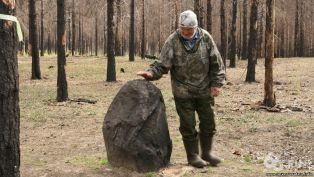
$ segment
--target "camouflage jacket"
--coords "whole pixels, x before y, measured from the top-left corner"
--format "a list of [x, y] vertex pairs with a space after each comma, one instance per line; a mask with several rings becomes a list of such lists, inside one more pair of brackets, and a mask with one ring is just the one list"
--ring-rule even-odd
[[151, 80], [157, 80], [161, 78], [163, 74], [167, 74], [170, 69], [171, 77], [172, 91], [175, 96], [181, 98], [193, 98], [209, 96], [210, 94], [210, 87], [221, 87], [225, 81], [225, 68], [221, 56], [210, 34], [206, 31], [200, 28], [197, 29], [200, 35], [195, 46], [191, 49], [184, 45], [183, 40], [178, 30], [169, 36], [164, 45], [158, 60], [151, 64], [148, 71], [152, 73], [153, 77]]

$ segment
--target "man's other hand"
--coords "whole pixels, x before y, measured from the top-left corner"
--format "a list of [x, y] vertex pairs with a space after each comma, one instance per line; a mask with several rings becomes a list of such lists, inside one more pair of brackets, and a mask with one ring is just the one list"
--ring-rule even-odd
[[219, 96], [220, 92], [220, 88], [218, 87], [211, 87], [211, 94], [214, 98], [215, 97]]
[[151, 72], [145, 71], [140, 71], [136, 73], [138, 74], [137, 75], [144, 77], [146, 79], [151, 79], [153, 77]]

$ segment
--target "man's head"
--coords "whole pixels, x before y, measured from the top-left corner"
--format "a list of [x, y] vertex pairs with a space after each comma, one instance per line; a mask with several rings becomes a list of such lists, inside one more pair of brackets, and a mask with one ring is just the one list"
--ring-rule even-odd
[[189, 10], [188, 10], [181, 13], [179, 19], [179, 26], [181, 34], [184, 38], [188, 39], [192, 39], [194, 36], [197, 30], [198, 23], [196, 14], [193, 11]]

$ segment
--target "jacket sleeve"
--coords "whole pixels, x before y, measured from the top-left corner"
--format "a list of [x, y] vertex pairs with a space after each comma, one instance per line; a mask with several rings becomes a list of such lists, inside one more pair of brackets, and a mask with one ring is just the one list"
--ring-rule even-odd
[[172, 43], [170, 37], [169, 37], [162, 48], [160, 55], [158, 60], [151, 64], [148, 70], [147, 71], [151, 72], [153, 76], [150, 80], [157, 80], [161, 78], [163, 74], [167, 74], [170, 69], [171, 69], [172, 65], [172, 60], [174, 56], [174, 51]]
[[210, 52], [209, 50], [210, 56], [210, 72], [211, 84], [210, 82], [211, 87], [222, 87], [225, 83], [226, 76], [225, 75], [225, 67], [221, 56], [216, 45], [211, 36], [210, 37]]

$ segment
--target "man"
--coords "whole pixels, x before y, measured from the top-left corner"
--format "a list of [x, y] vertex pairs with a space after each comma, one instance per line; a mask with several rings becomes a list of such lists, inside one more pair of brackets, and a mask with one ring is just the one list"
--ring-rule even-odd
[[[216, 131], [214, 117], [214, 97], [219, 95], [220, 91], [220, 87], [225, 83], [225, 71], [222, 59], [216, 46], [210, 34], [206, 31], [198, 27], [197, 17], [194, 12], [189, 10], [181, 13], [179, 19], [179, 29], [168, 37], [163, 47], [158, 61], [154, 62], [147, 71], [141, 71], [136, 73], [148, 80], [158, 80], [170, 70], [171, 76], [172, 90], [174, 97], [177, 112], [180, 118], [180, 133], [181, 133], [189, 164], [195, 167], [201, 168], [209, 164], [216, 167], [221, 161], [219, 158], [214, 156], [210, 153], [212, 148], [213, 137]], [[197, 113], [200, 121], [199, 128], [199, 134], [196, 129], [195, 110]], [[199, 140], [201, 147], [202, 153], [199, 157]]]

